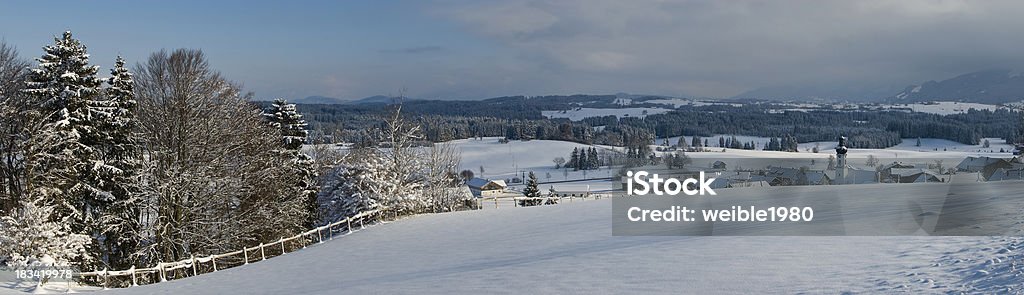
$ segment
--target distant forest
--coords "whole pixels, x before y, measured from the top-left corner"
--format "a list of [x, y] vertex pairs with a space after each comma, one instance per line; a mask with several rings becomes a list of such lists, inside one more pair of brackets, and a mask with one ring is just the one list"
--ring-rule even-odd
[[[778, 112], [780, 106], [769, 104], [683, 106], [671, 112], [638, 118], [594, 117], [574, 122], [567, 119], [549, 119], [542, 116], [541, 111], [559, 111], [580, 108], [621, 108], [615, 95], [574, 95], [570, 96], [503, 97], [477, 101], [441, 101], [419, 100], [404, 102], [403, 111], [411, 121], [421, 125], [424, 131], [425, 141], [436, 142], [477, 137], [503, 136], [511, 140], [542, 139], [563, 140], [589, 144], [628, 146], [653, 143], [654, 137], [695, 136], [705, 137], [717, 134], [727, 134], [772, 137], [794, 136], [798, 142], [831, 141], [842, 135], [850, 137], [849, 146], [856, 148], [884, 148], [899, 144], [902, 138], [941, 138], [967, 144], [979, 144], [982, 137], [997, 137], [1014, 141], [1022, 124], [1021, 113], [1004, 110], [971, 110], [964, 114], [944, 115], [898, 111], [856, 111], [823, 109]], [[297, 106], [310, 122], [313, 130], [324, 142], [351, 142], [361, 145], [373, 145], [383, 122], [381, 115], [387, 111], [389, 104], [310, 104]], [[644, 102], [646, 98], [633, 99], [629, 107], [665, 107]]]

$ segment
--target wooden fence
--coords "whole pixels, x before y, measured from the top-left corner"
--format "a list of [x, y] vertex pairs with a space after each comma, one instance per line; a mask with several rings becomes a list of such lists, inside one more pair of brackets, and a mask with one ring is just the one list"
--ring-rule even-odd
[[[94, 278], [105, 290], [111, 287], [110, 282], [112, 278], [119, 278], [130, 279], [129, 287], [139, 285], [140, 277], [149, 277], [156, 276], [161, 283], [175, 277], [167, 275], [179, 270], [189, 271], [193, 277], [207, 272], [233, 267], [229, 264], [218, 265], [218, 259], [225, 260], [229, 258], [241, 259], [242, 265], [258, 261], [266, 260], [269, 252], [281, 255], [287, 253], [286, 243], [294, 241], [300, 242], [303, 248], [312, 241], [320, 243], [334, 238], [335, 233], [346, 232], [352, 232], [354, 225], [363, 228], [369, 217], [379, 217], [384, 211], [380, 209], [360, 213], [333, 223], [312, 229], [294, 236], [280, 239], [269, 243], [265, 243], [252, 247], [245, 247], [236, 251], [200, 257], [193, 256], [187, 259], [171, 262], [159, 262], [154, 267], [146, 268], [132, 268], [125, 270], [105, 270], [75, 273], [74, 277], [84, 281], [87, 278]], [[68, 292], [72, 291], [72, 280], [68, 280]]]

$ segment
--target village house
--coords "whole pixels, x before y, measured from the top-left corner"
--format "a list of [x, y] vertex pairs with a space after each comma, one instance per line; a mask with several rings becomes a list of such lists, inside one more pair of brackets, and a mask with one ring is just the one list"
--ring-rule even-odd
[[1012, 170], [1014, 164], [1010, 162], [1016, 160], [1010, 159], [985, 157], [979, 157], [969, 156], [956, 166], [957, 171], [964, 172], [980, 173], [981, 177], [988, 180], [997, 170], [1002, 169]]
[[928, 169], [916, 168], [892, 168], [887, 173], [889, 181], [897, 183], [909, 183], [932, 182], [944, 182], [946, 178]]
[[1024, 164], [1022, 167], [1015, 169], [1011, 169], [999, 168], [986, 180], [991, 181], [1018, 180], [1024, 180]]
[[465, 182], [474, 196], [479, 197], [492, 197], [504, 194], [507, 187], [506, 183], [502, 180], [493, 180], [481, 178], [473, 178]]

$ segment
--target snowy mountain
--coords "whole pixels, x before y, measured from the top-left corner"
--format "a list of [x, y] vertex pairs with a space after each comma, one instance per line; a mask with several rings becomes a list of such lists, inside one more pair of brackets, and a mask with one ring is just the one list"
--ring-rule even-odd
[[889, 99], [896, 101], [907, 102], [947, 100], [994, 104], [1021, 101], [1024, 97], [1024, 75], [1007, 70], [1000, 69], [975, 72], [940, 81], [930, 81], [917, 85], [910, 85]]

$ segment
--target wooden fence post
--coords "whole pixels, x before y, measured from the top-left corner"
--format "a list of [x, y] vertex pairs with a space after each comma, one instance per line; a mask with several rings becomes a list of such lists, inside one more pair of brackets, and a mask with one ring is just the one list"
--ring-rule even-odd
[[282, 254], [280, 255], [284, 255], [285, 253], [285, 247], [283, 239], [283, 237], [282, 237], [278, 239], [281, 246], [281, 250]]
[[266, 260], [266, 258], [264, 249], [264, 245], [262, 242], [259, 246], [260, 250], [260, 252], [262, 260]]
[[213, 269], [215, 272], [219, 270], [218, 269], [216, 261], [216, 255], [212, 255], [210, 256], [213, 268]]
[[166, 277], [166, 273], [165, 266], [163, 262], [158, 262], [158, 266], [160, 274], [160, 280], [161, 282], [165, 282], [167, 281]]
[[191, 255], [191, 262], [193, 270], [193, 276], [197, 276], [198, 275], [197, 268], [197, 261], [194, 255]]
[[130, 269], [129, 271], [130, 271], [132, 278], [132, 286], [138, 286], [137, 281], [137, 277], [136, 272], [134, 264]]
[[322, 231], [318, 228], [317, 232], [318, 238], [318, 243], [323, 243], [322, 235]]
[[243, 247], [243, 252], [245, 263], [243, 264], [249, 264], [248, 254], [247, 252], [247, 248], [245, 247]]
[[108, 273], [106, 268], [105, 267], [102, 273], [103, 273], [103, 288], [104, 290], [108, 289]]

